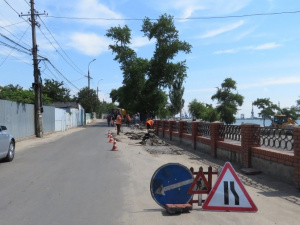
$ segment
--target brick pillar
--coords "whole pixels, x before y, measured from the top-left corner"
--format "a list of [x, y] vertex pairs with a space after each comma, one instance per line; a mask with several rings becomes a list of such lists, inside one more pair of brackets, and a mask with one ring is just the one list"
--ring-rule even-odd
[[184, 121], [179, 121], [179, 126], [178, 124], [179, 128], [178, 126], [179, 133], [179, 137], [182, 138], [183, 130]]
[[173, 124], [175, 122], [170, 120], [169, 123], [169, 139], [172, 140]]
[[214, 122], [210, 123], [210, 128], [211, 144], [211, 156], [214, 156], [212, 157], [217, 158], [217, 141], [219, 141], [224, 140], [219, 137], [219, 126], [224, 125], [224, 123], [220, 122]]
[[251, 166], [251, 148], [254, 147], [258, 147], [260, 146], [259, 142], [258, 144], [255, 144], [255, 138], [254, 136], [255, 130], [259, 128], [260, 126], [256, 124], [242, 124], [241, 127], [241, 138], [242, 156], [242, 166], [246, 168], [250, 168]]
[[300, 127], [299, 129], [298, 127], [293, 129], [294, 147], [294, 181], [295, 183], [297, 188], [300, 188]]
[[196, 138], [198, 131], [198, 126], [199, 122], [193, 121], [192, 124], [192, 136], [193, 146], [195, 150], [196, 148]]
[[159, 120], [154, 120], [154, 129], [157, 135], [158, 135], [158, 134]]
[[164, 139], [165, 127], [165, 120], [162, 120], [162, 136]]

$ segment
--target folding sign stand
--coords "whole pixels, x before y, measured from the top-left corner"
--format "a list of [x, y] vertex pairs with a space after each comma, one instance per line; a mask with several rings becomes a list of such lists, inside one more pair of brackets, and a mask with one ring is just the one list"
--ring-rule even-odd
[[[203, 172], [203, 168], [201, 167], [200, 167], [198, 172], [194, 172], [194, 168], [192, 166], [190, 169], [191, 173], [196, 176], [189, 189], [187, 193], [190, 194], [198, 194], [198, 200], [195, 200], [192, 198], [189, 203], [192, 205], [194, 204], [192, 203], [196, 203], [200, 206], [202, 206], [202, 204], [205, 200], [202, 199], [202, 194], [209, 194], [212, 188], [212, 176], [218, 174], [218, 172], [213, 172], [211, 166], [209, 166], [207, 172]], [[207, 179], [206, 177], [205, 175], [207, 175]]]

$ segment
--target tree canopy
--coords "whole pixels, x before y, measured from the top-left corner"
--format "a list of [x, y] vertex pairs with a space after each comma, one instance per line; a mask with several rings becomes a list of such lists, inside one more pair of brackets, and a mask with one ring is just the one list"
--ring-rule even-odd
[[[177, 80], [177, 86], [180, 86], [182, 91], [182, 82], [187, 75], [185, 61], [174, 63], [174, 58], [179, 52], [190, 53], [191, 45], [178, 39], [178, 32], [174, 26], [173, 17], [164, 14], [156, 22], [152, 22], [148, 17], [144, 19], [141, 32], [150, 40], [155, 39], [156, 43], [153, 57], [150, 60], [138, 57], [135, 51], [129, 47], [131, 39], [131, 31], [126, 24], [124, 27], [111, 27], [105, 35], [113, 40], [115, 44], [109, 45], [109, 49], [115, 54], [114, 60], [120, 62], [120, 68], [123, 73], [123, 86], [117, 89], [112, 90], [110, 94], [114, 102], [117, 101], [120, 107], [124, 108], [130, 113], [139, 112], [146, 113], [151, 115], [166, 112], [165, 107], [167, 104], [167, 95], [164, 89], [168, 87], [172, 90], [174, 90], [173, 85], [175, 80]], [[182, 106], [182, 96], [178, 95], [180, 102]], [[179, 105], [174, 105], [173, 109], [178, 110]], [[174, 98], [174, 91], [170, 95]]]
[[233, 90], [236, 90], [236, 82], [231, 78], [226, 78], [222, 84], [221, 83], [221, 88], [217, 87], [217, 92], [211, 98], [212, 100], [216, 99], [218, 104], [216, 108], [217, 111], [220, 115], [220, 119], [227, 124], [231, 124], [235, 122], [236, 121], [235, 116], [238, 110], [238, 106], [242, 106], [244, 97], [241, 95], [237, 93], [233, 93]]

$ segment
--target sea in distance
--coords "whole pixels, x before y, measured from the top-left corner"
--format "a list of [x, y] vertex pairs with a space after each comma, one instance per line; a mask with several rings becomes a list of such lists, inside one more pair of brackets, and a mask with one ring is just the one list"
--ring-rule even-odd
[[[256, 118], [254, 119], [236, 119], [236, 122], [232, 125], [239, 125], [247, 123], [258, 124], [261, 126], [264, 126], [263, 123], [263, 119]], [[272, 121], [268, 119], [266, 119], [265, 122], [265, 126], [269, 126], [270, 126]], [[299, 124], [300, 124], [300, 120], [296, 120], [296, 123]]]

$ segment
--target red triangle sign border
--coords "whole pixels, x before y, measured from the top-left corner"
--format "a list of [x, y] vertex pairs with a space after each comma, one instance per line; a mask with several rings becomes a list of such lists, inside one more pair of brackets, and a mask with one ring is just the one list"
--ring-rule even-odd
[[[210, 189], [210, 186], [203, 172], [204, 171], [199, 171], [194, 179], [194, 180], [191, 185], [187, 193], [190, 194], [207, 194]], [[200, 177], [203, 179], [204, 183], [206, 186], [207, 190], [202, 190], [194, 191], [193, 189]]]
[[[208, 195], [202, 207], [202, 209], [207, 210], [227, 211], [234, 211], [253, 212], [257, 212], [257, 210], [258, 210], [256, 206], [249, 195], [244, 186], [238, 177], [235, 171], [232, 166], [229, 162], [226, 162], [214, 186]], [[220, 184], [223, 180], [225, 174], [228, 170], [232, 173], [231, 174], [245, 196], [251, 206], [250, 208], [248, 207], [237, 207], [218, 205], [209, 205], [211, 200], [216, 192]]]

